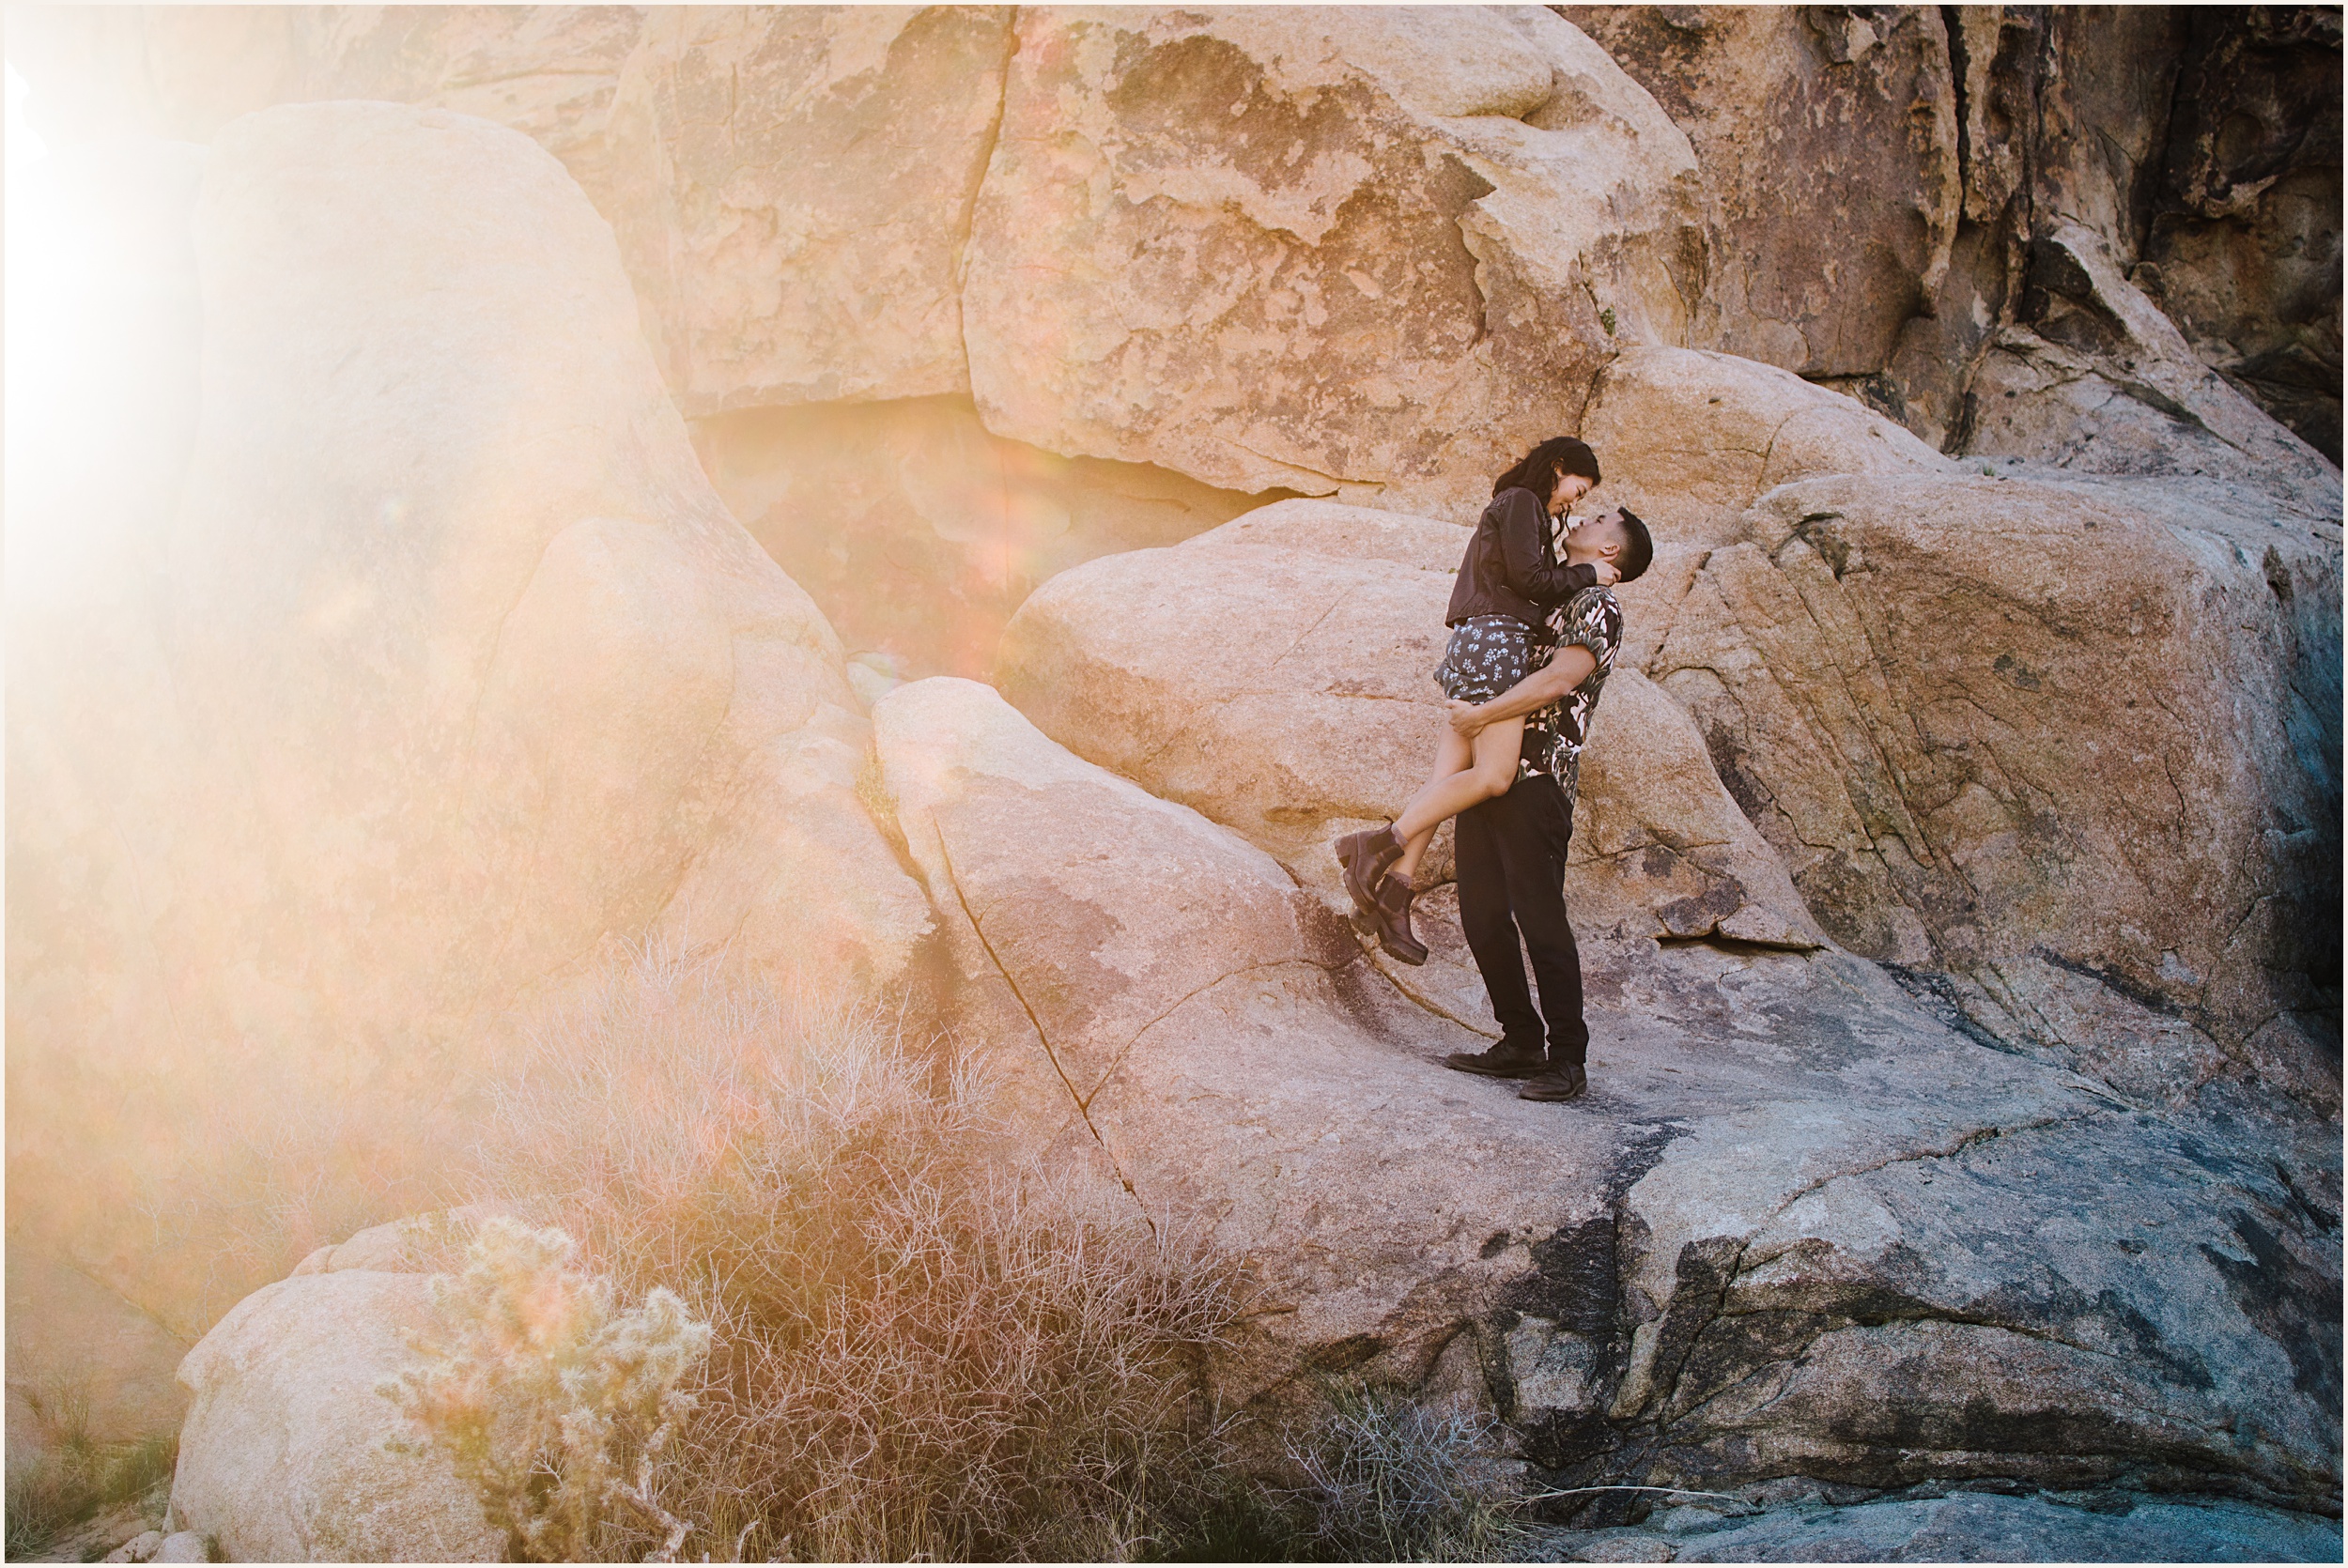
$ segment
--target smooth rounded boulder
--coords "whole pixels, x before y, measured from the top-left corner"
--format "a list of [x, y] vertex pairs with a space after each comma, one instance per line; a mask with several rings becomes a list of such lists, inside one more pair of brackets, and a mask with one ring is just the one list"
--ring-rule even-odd
[[[1304, 500], [1274, 503], [1171, 548], [1111, 556], [1059, 575], [1036, 592], [1006, 629], [998, 671], [1005, 694], [1045, 731], [1084, 756], [1237, 830], [1341, 906], [1329, 845], [1342, 831], [1396, 815], [1429, 772], [1446, 710], [1431, 672], [1443, 654], [1444, 611], [1468, 530], [1407, 515]], [[1640, 936], [1723, 936], [1799, 948], [1822, 940], [1769, 849], [1720, 786], [1695, 728], [1634, 670], [1614, 676], [1593, 721], [1568, 874], [1568, 900], [1580, 926]], [[1422, 883], [1446, 879], [1447, 849], [1429, 860]]]
[[171, 1504], [177, 1528], [209, 1537], [224, 1561], [502, 1561], [506, 1545], [444, 1453], [396, 1451], [391, 1442], [415, 1439], [409, 1422], [378, 1389], [411, 1358], [407, 1339], [433, 1322], [432, 1281], [425, 1274], [354, 1268], [310, 1273], [270, 1285], [236, 1306], [184, 1360], [178, 1376], [193, 1398], [181, 1436]]

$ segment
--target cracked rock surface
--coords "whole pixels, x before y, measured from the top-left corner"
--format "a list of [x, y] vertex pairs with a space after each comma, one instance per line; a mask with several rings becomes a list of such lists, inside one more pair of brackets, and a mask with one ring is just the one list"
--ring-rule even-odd
[[2153, 499], [2148, 486], [1916, 473], [1812, 479], [1778, 487], [1742, 516], [1742, 540], [1711, 550], [1670, 617], [1647, 669], [1695, 718], [1731, 792], [1780, 853], [1813, 912], [1853, 952], [1968, 977], [1972, 1015], [2005, 1038], [2046, 1045], [2139, 1097], [2189, 1092], [2231, 1061], [2318, 1106], [2338, 1103], [2309, 977], [2339, 942], [2323, 890], [2338, 860], [2337, 699], [2326, 687], [2339, 658], [2337, 523]]
[[941, 679], [897, 687], [875, 710], [876, 744], [908, 848], [941, 909], [962, 911], [961, 983], [1021, 1073], [1029, 1145], [1115, 1181], [1153, 1222], [1199, 1223], [1256, 1266], [1262, 1292], [1250, 1346], [1223, 1372], [1228, 1394], [1273, 1408], [1307, 1396], [1314, 1375], [1348, 1371], [1452, 1390], [1504, 1418], [1523, 1458], [1569, 1484], [1599, 1476], [1707, 1488], [1798, 1474], [1879, 1489], [1963, 1475], [2219, 1491], [2310, 1508], [2337, 1490], [2338, 1159], [2330, 1129], [2207, 1097], [2190, 1115], [2134, 1108], [2097, 1081], [1976, 1041], [1861, 958], [1601, 937], [1585, 945], [1594, 1035], [1591, 1097], [1563, 1107], [1517, 1101], [1511, 1085], [1446, 1072], [1439, 1057], [1483, 1040], [1385, 985], [1318, 902], [1241, 838], [1062, 749], [984, 685]]

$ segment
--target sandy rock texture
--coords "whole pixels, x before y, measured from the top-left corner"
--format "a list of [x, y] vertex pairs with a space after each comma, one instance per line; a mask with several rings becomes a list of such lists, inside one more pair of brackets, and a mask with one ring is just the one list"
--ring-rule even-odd
[[[430, 1329], [433, 1314], [430, 1276], [394, 1268], [326, 1267], [267, 1286], [238, 1304], [187, 1356], [178, 1376], [193, 1396], [171, 1494], [178, 1528], [209, 1536], [227, 1561], [501, 1561], [506, 1543], [484, 1521], [478, 1500], [442, 1455], [394, 1452], [388, 1442], [411, 1436], [407, 1421], [378, 1390], [411, 1359], [407, 1336]], [[368, 1231], [343, 1247], [390, 1262], [400, 1246]]]
[[[659, 9], [129, 8], [27, 16], [11, 46], [37, 85], [32, 110], [44, 135], [72, 140], [124, 133], [207, 138], [234, 115], [289, 100], [373, 97], [451, 107], [521, 128], [561, 157], [615, 224], [686, 410], [970, 391], [960, 317], [978, 298], [961, 272], [991, 163], [1021, 202], [1133, 205], [1120, 255], [1199, 258], [1215, 232], [1234, 265], [1221, 288], [1176, 290], [1188, 329], [1062, 313], [1047, 301], [1108, 285], [1064, 279], [1022, 308], [1153, 364], [1202, 332], [1229, 354], [1294, 315], [1332, 310], [1437, 349], [1470, 297], [1455, 249], [1463, 239], [1491, 288], [1586, 250], [1575, 226], [1544, 223], [1463, 134], [1495, 117], [1586, 137], [1611, 118], [1639, 144], [1615, 154], [1505, 131], [1552, 192], [1560, 158], [1591, 170], [1649, 165], [1655, 121], [1677, 126], [1701, 189], [1669, 207], [1702, 228], [1674, 264], [1677, 308], [1604, 257], [1581, 314], [1661, 312], [1664, 342], [1722, 348], [1824, 379], [1898, 417], [1937, 447], [1970, 450], [1983, 358], [2003, 328], [2038, 328], [2030, 294], [2043, 238], [2065, 223], [2094, 233], [2211, 365], [2336, 464], [2339, 457], [2339, 18], [2316, 6], [2195, 16], [2174, 9], [1556, 7], [1612, 62], [1598, 72], [1540, 8], [1380, 14], [1336, 31], [1302, 10], [1254, 17], [1228, 84], [1202, 57], [1186, 79], [1233, 88], [1264, 66], [1305, 128], [1323, 92], [1296, 63], [1313, 55], [1392, 107], [1352, 153], [1267, 183], [1222, 153], [1263, 135], [1205, 116], [1189, 139], [1135, 98], [1101, 103], [1096, 81], [1067, 102], [1122, 129], [1090, 143], [1112, 184], [1079, 196], [1019, 145], [1060, 108], [1022, 100], [1022, 83], [1079, 67], [1041, 58], [1075, 35], [1011, 8]], [[1452, 312], [1416, 328], [1336, 280], [1362, 268], [1321, 251], [1352, 158], [1398, 139], [1502, 189], [1478, 197], [1413, 176], [1427, 279], [1447, 278]], [[1408, 472], [1372, 474], [1356, 410], [1350, 441], [1171, 423], [1165, 448], [1138, 455], [1229, 487], [1400, 482], [1404, 507], [1432, 505]], [[996, 429], [1066, 454], [1129, 457], [1151, 439], [1097, 371]], [[1126, 36], [1242, 25], [1203, 12], [1129, 10], [1117, 23]], [[1008, 363], [979, 372], [1008, 418], [1019, 376]], [[1123, 442], [1117, 451], [1037, 439], [1062, 427]], [[1321, 216], [1297, 230], [1280, 223], [1281, 192]], [[1545, 96], [1541, 54], [1581, 88]], [[1463, 204], [1485, 216], [1429, 252]], [[1576, 369], [1549, 394], [1578, 404], [1587, 375]], [[1455, 396], [1422, 404], [1461, 428]], [[1616, 233], [1664, 230], [1617, 211]], [[1598, 85], [1618, 67], [1643, 94]], [[758, 283], [787, 264], [800, 287]]]
[[1651, 93], [1687, 133], [1706, 172], [1720, 238], [1713, 291], [1719, 309], [1719, 349], [1809, 376], [1846, 377], [1879, 372], [1908, 318], [1935, 294], [1948, 269], [1956, 223], [1958, 133], [1947, 37], [1940, 12], [1932, 8], [1591, 7], [1560, 8]]
[[976, 397], [990, 429], [1058, 451], [1163, 463], [1226, 487], [1327, 494], [1365, 486], [1402, 507], [1471, 512], [1491, 474], [1576, 416], [1614, 342], [1681, 342], [1705, 263], [1688, 143], [1639, 88], [1573, 26], [1533, 8], [1454, 13], [1412, 10], [1023, 11], [1001, 131], [976, 211], [965, 305]]
[[[77, 338], [11, 331], [11, 373], [58, 387], [76, 438], [41, 448], [10, 524], [32, 541], [11, 624], [11, 1086], [105, 1120], [28, 1129], [10, 1156], [108, 1236], [110, 1188], [74, 1174], [138, 1141], [116, 1136], [124, 1102], [225, 1095], [239, 1072], [317, 1071], [332, 1099], [361, 1092], [437, 1104], [474, 1038], [513, 998], [616, 937], [731, 942], [745, 959], [890, 982], [904, 976], [933, 918], [854, 792], [868, 743], [831, 629], [711, 491], [647, 352], [610, 232], [554, 159], [519, 133], [444, 111], [338, 103], [267, 110], [226, 128], [198, 162], [173, 154], [112, 186], [174, 241], [138, 254], [151, 276], [88, 292], [85, 338], [106, 344], [123, 299], [151, 309], [114, 363], [143, 392], [98, 412]], [[175, 1041], [159, 1073], [147, 1042]]]
[[[1626, 606], [1644, 605], [1672, 576], [1671, 561], [1738, 538], [1742, 513], [1765, 493], [1795, 480], [1828, 474], [1935, 474], [1957, 471], [1955, 465], [1892, 421], [1785, 370], [1731, 354], [1663, 347], [1629, 348], [1607, 363], [1583, 415], [1582, 435], [1599, 454], [1605, 481], [1581, 510], [1630, 505], [1648, 524], [1659, 552], [1650, 577], [1622, 590]], [[1625, 636], [1640, 635], [1635, 609]]]
[[611, 184], [597, 192], [659, 333], [668, 377], [687, 417], [737, 407], [940, 394], [968, 391], [959, 281], [971, 208], [995, 138], [1012, 43], [1012, 7], [717, 8], [644, 9], [641, 35], [613, 90]]
[[2337, 1288], [2336, 1135], [2325, 1123], [2248, 1120], [2222, 1097], [2170, 1117], [2132, 1110], [2093, 1080], [1977, 1042], [1872, 963], [1851, 957], [1599, 937], [1585, 945], [1595, 1031], [1591, 1098], [1563, 1108], [1517, 1101], [1510, 1085], [1445, 1073], [1437, 1058], [1480, 1039], [1384, 988], [1275, 862], [1225, 829], [1067, 752], [977, 683], [927, 680], [893, 690], [874, 713], [884, 776], [911, 854], [953, 925], [964, 985], [1009, 1009], [1008, 1042], [1035, 1065], [1030, 1143], [1110, 1171], [1146, 1213], [1197, 1219], [1259, 1268], [1272, 1307], [1226, 1388], [1270, 1408], [1303, 1395], [1312, 1372], [1360, 1371], [1486, 1403], [1541, 1476], [1718, 1488], [1793, 1474], [1882, 1489], [1935, 1477], [2007, 1476], [2053, 1486], [2137, 1482], [2318, 1508], [2338, 1479], [2326, 1432], [2338, 1396], [2328, 1319]]
[[[1405, 507], [1460, 506], [1501, 461], [1575, 419], [1595, 372], [1618, 342], [1683, 342], [1705, 296], [1706, 241], [1690, 145], [1651, 99], [1572, 25], [1535, 7], [1423, 11], [1073, 9], [941, 7], [595, 11], [575, 54], [551, 38], [558, 15], [457, 7], [403, 13], [302, 8], [214, 21], [128, 10], [102, 22], [45, 19], [24, 51], [65, 98], [45, 122], [68, 133], [113, 126], [209, 137], [230, 113], [293, 99], [382, 97], [487, 114], [538, 137], [565, 161], [616, 228], [665, 372], [687, 415], [835, 400], [973, 393], [990, 431], [1059, 454], [1159, 465], [1224, 489], [1388, 494]], [[210, 55], [232, 48], [257, 62], [222, 78]]]
[[[1443, 615], [1467, 530], [1443, 522], [1324, 501], [1294, 500], [1259, 510], [1170, 549], [1127, 552], [1061, 574], [1028, 600], [1005, 634], [998, 679], [1005, 694], [1044, 730], [1086, 757], [1197, 809], [1266, 849], [1339, 908], [1330, 843], [1339, 833], [1395, 815], [1430, 769], [1445, 710], [1430, 673], [1443, 655]], [[1717, 781], [1695, 727], [1634, 670], [1624, 670], [1609, 687], [1592, 731], [1607, 743], [1585, 776], [1568, 887], [1586, 922], [1645, 936], [1725, 936], [1802, 947], [1821, 939], [1773, 855]], [[1421, 880], [1443, 880], [1448, 856], [1436, 855]]]

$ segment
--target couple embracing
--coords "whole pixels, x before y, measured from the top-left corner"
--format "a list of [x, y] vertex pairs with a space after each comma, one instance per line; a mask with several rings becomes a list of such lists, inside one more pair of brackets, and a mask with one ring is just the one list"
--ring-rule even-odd
[[[1560, 437], [1542, 442], [1499, 479], [1464, 554], [1445, 619], [1452, 634], [1435, 678], [1448, 698], [1449, 718], [1430, 777], [1389, 827], [1341, 837], [1335, 845], [1348, 892], [1393, 959], [1416, 965], [1428, 956], [1410, 927], [1414, 874], [1437, 825], [1456, 816], [1456, 878], [1462, 929], [1504, 1033], [1492, 1049], [1445, 1057], [1457, 1070], [1521, 1081], [1520, 1099], [1568, 1101], [1585, 1093], [1587, 1039], [1578, 951], [1563, 900], [1563, 883], [1582, 754], [1593, 711], [1619, 648], [1623, 617], [1612, 587], [1642, 576], [1653, 556], [1646, 526], [1627, 508], [1577, 519], [1568, 511], [1600, 483], [1597, 454], [1582, 440]], [[1537, 1012], [1519, 948], [1520, 935], [1539, 992]]]

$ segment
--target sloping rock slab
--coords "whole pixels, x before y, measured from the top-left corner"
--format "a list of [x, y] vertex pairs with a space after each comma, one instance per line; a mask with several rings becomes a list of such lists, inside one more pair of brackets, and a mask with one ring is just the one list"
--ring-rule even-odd
[[1232, 1400], [1301, 1398], [1321, 1376], [1353, 1371], [1490, 1402], [1539, 1472], [1571, 1485], [1604, 1477], [1708, 1487], [1799, 1473], [1886, 1489], [1945, 1474], [1992, 1474], [2089, 1486], [2128, 1476], [2310, 1507], [2337, 1490], [2338, 1144], [2327, 1126], [2156, 1117], [2130, 1110], [2092, 1081], [1981, 1045], [1939, 1022], [1877, 967], [1847, 956], [1631, 941], [1591, 943], [1592, 1096], [1563, 1107], [1520, 1102], [1510, 1085], [1444, 1072], [1440, 1054], [1483, 1042], [1390, 991], [1331, 935], [1274, 861], [1203, 818], [1070, 755], [976, 683], [936, 680], [898, 687], [874, 711], [883, 774], [910, 850], [941, 909], [964, 911], [958, 940], [970, 992], [1003, 996], [1001, 1045], [1042, 1064], [1024, 1123], [1029, 1145], [1105, 1162], [1147, 1215], [1203, 1225], [1259, 1271], [1255, 1340], [1223, 1373]]

